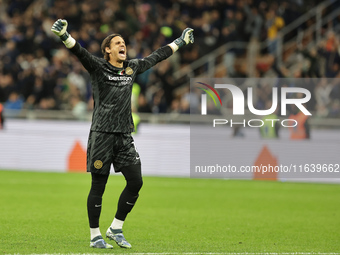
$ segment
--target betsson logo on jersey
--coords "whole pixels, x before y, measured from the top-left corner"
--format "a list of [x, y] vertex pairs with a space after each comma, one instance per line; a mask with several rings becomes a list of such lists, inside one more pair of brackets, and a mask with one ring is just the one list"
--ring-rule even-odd
[[132, 77], [115, 76], [110, 76], [110, 74], [108, 77], [110, 81], [132, 81]]

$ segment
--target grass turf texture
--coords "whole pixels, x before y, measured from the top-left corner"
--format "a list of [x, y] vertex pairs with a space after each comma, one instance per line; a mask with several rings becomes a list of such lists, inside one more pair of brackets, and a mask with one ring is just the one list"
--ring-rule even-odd
[[[105, 239], [115, 247], [112, 251], [89, 248], [89, 232], [86, 208], [86, 201], [90, 183], [90, 174], [72, 174], [0, 171], [0, 192], [1, 196], [0, 225], [0, 254], [55, 253], [203, 253], [211, 252], [240, 253], [248, 252], [259, 253], [321, 252], [326, 253], [340, 252], [340, 185], [259, 181], [144, 177], [144, 184], [137, 204], [124, 225], [124, 234], [133, 247], [131, 250], [121, 249], [111, 241]], [[113, 175], [109, 179], [103, 201], [103, 206], [100, 224], [103, 235], [113, 219], [119, 194], [123, 188], [125, 182], [121, 175]]]

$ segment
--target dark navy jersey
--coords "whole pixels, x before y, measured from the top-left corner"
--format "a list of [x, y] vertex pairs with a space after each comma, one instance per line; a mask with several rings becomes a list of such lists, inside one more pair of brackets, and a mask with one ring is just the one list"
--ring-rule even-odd
[[94, 109], [92, 119], [91, 131], [96, 131], [112, 133], [130, 133], [134, 131], [134, 126], [131, 113], [131, 99], [132, 87], [135, 79], [138, 74], [142, 73], [156, 64], [172, 55], [172, 49], [168, 46], [161, 47], [148, 56], [142, 59], [135, 59], [124, 61], [123, 68], [118, 68], [112, 65], [103, 58], [99, 58], [91, 54], [77, 42], [74, 47], [70, 49], [78, 58], [89, 73], [91, 77], [92, 90], [94, 101]]

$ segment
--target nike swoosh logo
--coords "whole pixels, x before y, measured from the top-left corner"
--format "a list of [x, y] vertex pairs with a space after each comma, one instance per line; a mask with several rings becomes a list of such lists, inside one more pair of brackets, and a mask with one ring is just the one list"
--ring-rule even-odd
[[125, 202], [129, 205], [134, 205], [134, 203]]
[[140, 157], [136, 157], [137, 160], [141, 158]]
[[101, 205], [95, 205], [95, 207], [101, 207]]

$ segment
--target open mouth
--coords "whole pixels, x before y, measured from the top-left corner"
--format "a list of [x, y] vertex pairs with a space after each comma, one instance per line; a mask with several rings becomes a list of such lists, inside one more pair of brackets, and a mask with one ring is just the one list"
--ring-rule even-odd
[[125, 56], [126, 58], [126, 54], [125, 49], [120, 49], [119, 52], [119, 56], [124, 58]]

